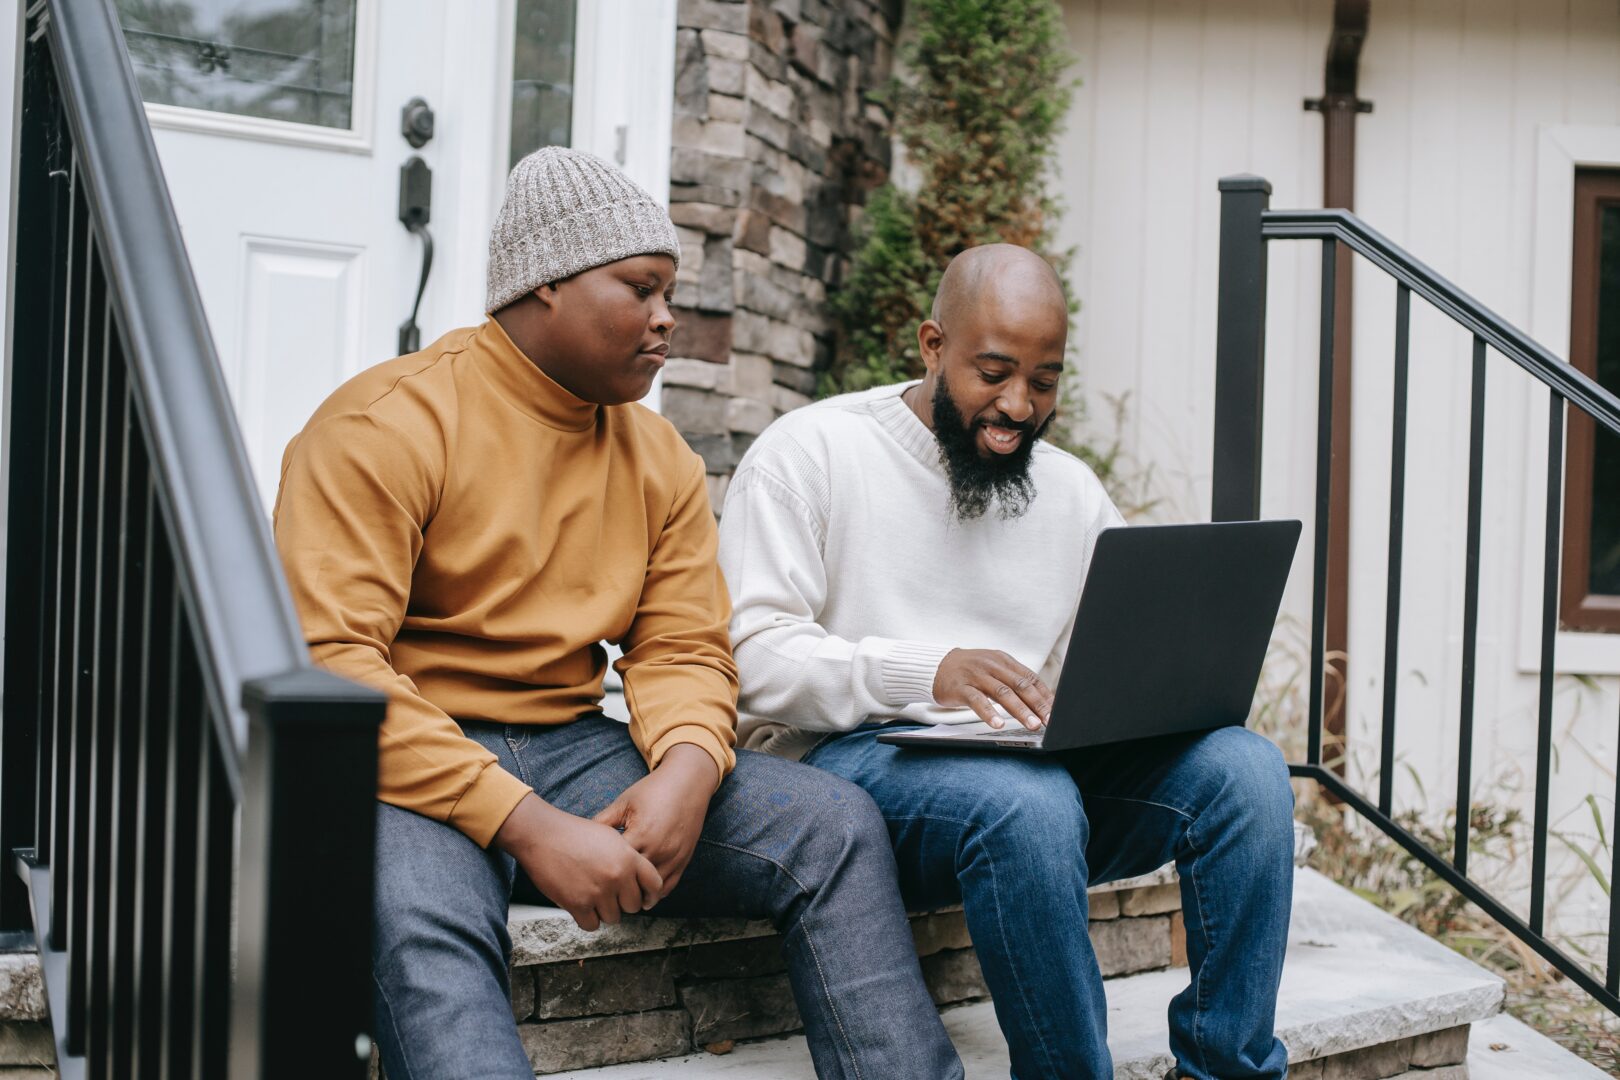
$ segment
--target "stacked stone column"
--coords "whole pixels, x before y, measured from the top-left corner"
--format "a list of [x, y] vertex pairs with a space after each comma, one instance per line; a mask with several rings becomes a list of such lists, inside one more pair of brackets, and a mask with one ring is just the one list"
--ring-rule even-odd
[[682, 247], [675, 337], [664, 379], [662, 410], [704, 458], [717, 514], [731, 473], [753, 440], [775, 416], [809, 402], [834, 344], [826, 304], [844, 269], [853, 224], [866, 191], [888, 177], [890, 117], [868, 95], [889, 80], [901, 0], [679, 0], [670, 200]]

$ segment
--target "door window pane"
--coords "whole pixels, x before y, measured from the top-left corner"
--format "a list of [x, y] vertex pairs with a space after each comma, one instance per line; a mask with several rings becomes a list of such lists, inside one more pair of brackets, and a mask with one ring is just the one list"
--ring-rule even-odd
[[512, 94], [510, 164], [544, 145], [570, 145], [573, 83], [576, 0], [517, 0]]
[[[1595, 594], [1620, 595], [1620, 494], [1620, 438], [1599, 427], [1594, 444], [1589, 590]], [[1620, 395], [1620, 205], [1612, 204], [1602, 207], [1600, 218], [1596, 353], [1597, 381], [1610, 391]]]
[[115, 0], [142, 97], [149, 102], [343, 129], [351, 128], [355, 39], [355, 0]]

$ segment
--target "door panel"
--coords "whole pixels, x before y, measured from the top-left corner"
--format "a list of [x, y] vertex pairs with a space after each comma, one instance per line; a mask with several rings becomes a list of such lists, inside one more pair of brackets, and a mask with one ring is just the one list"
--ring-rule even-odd
[[360, 346], [364, 314], [365, 249], [246, 236], [243, 243], [244, 280], [243, 333], [237, 351], [238, 363], [225, 370], [261, 493], [273, 499], [281, 454], [290, 435], [288, 429], [313, 413], [330, 390], [363, 367]]

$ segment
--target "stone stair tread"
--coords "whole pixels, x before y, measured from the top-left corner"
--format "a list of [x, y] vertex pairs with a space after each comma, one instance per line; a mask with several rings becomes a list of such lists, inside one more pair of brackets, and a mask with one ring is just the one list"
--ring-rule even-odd
[[1469, 1080], [1609, 1080], [1609, 1075], [1507, 1013], [1501, 1014], [1473, 1025], [1468, 1056]]
[[[1303, 1061], [1489, 1019], [1499, 1014], [1503, 996], [1502, 980], [1311, 870], [1300, 870], [1296, 876], [1292, 927], [1278, 1010], [1278, 1033], [1289, 1046], [1291, 1061]], [[1171, 997], [1185, 986], [1185, 970], [1169, 970], [1109, 980], [1110, 1043], [1116, 1062], [1116, 1080], [1160, 1080], [1171, 1064], [1167, 1048], [1166, 1010]], [[683, 1077], [723, 1077], [810, 1080], [813, 1074], [802, 1036], [740, 1045], [728, 1055], [701, 1054], [556, 1074], [554, 1080], [679, 1080]], [[963, 1058], [969, 1080], [999, 1079], [1009, 1074], [1006, 1051], [989, 1002], [946, 1010], [945, 1023]], [[1546, 1053], [1546, 1047], [1515, 1034], [1508, 1042]], [[1535, 1077], [1539, 1073], [1498, 1073], [1479, 1076]], [[1475, 1051], [1486, 1040], [1471, 1040], [1470, 1065]]]
[[[513, 944], [512, 965], [520, 966], [655, 950], [678, 944], [700, 944], [767, 936], [775, 932], [767, 921], [732, 918], [700, 919], [679, 919], [644, 916], [628, 916], [619, 924], [586, 933], [561, 909], [527, 904], [512, 904], [509, 915], [509, 929]], [[1176, 880], [1173, 864], [1168, 864], [1153, 873], [1102, 885], [1090, 890], [1094, 895], [1165, 884]]]

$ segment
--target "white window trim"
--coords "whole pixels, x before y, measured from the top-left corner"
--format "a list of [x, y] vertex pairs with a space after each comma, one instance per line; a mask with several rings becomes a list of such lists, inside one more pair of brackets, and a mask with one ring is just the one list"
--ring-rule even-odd
[[[1568, 357], [1572, 290], [1574, 174], [1579, 167], [1620, 167], [1620, 126], [1576, 125], [1546, 125], [1539, 129], [1533, 214], [1532, 288], [1529, 334], [1559, 357]], [[1526, 394], [1527, 408], [1524, 465], [1523, 538], [1521, 566], [1521, 598], [1517, 658], [1522, 673], [1540, 670], [1546, 482], [1547, 402], [1542, 393]], [[1620, 675], [1620, 634], [1560, 631], [1555, 636], [1555, 672], [1562, 674]]]
[[367, 154], [373, 150], [378, 56], [378, 15], [381, 0], [357, 0], [350, 129], [342, 129], [156, 103], [146, 104], [147, 117], [152, 127], [282, 144]]

